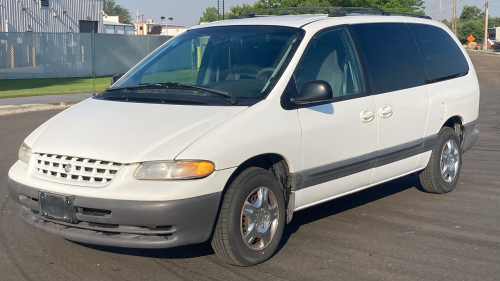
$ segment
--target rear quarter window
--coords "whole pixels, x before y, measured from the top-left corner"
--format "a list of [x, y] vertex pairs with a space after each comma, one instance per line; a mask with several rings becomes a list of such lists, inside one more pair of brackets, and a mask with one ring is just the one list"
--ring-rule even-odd
[[421, 24], [407, 24], [413, 34], [421, 53], [424, 63], [427, 82], [430, 83], [448, 79], [467, 74], [469, 70], [469, 65], [460, 48], [447, 32], [439, 27]]
[[426, 81], [424, 66], [417, 46], [413, 37], [409, 29], [405, 23], [371, 23], [369, 24], [360, 24], [352, 25], [352, 30], [359, 43], [360, 48], [365, 57], [366, 63], [372, 84], [372, 92], [375, 94], [395, 91], [424, 85]]

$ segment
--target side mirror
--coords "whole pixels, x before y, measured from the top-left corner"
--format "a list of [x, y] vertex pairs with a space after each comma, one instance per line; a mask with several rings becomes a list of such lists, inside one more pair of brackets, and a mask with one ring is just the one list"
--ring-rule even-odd
[[123, 75], [121, 74], [116, 74], [112, 77], [111, 86], [115, 84]]
[[291, 98], [291, 102], [296, 105], [299, 106], [314, 104], [331, 101], [333, 98], [333, 91], [330, 84], [328, 82], [321, 80], [317, 80], [313, 81], [309, 81], [305, 82], [302, 88], [300, 95]]

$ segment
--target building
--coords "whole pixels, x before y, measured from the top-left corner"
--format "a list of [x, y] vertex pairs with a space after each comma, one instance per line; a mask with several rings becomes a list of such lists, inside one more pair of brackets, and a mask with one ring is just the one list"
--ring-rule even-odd
[[500, 38], [497, 37], [500, 37], [500, 27], [493, 27], [488, 29], [488, 39], [490, 40], [499, 41], [500, 39]]
[[103, 33], [112, 34], [118, 34], [135, 35], [134, 30], [135, 28], [133, 24], [127, 24], [123, 23], [123, 16], [110, 16], [104, 15], [103, 18]]
[[189, 29], [190, 28], [183, 25], [176, 25], [168, 24], [170, 25], [165, 24], [164, 26], [162, 23], [162, 34], [160, 35], [174, 36], [174, 37], [183, 33]]
[[103, 5], [103, 0], [0, 0], [0, 32], [42, 32], [61, 33], [65, 32], [82, 33], [100, 32], [102, 29], [101, 13]]
[[190, 28], [183, 25], [175, 25], [164, 23], [159, 23], [161, 24], [156, 23], [151, 19], [147, 19], [149, 20], [139, 22], [134, 24], [135, 26], [135, 34], [138, 35], [146, 35], [150, 33], [153, 29], [153, 27], [157, 26], [161, 26], [161, 31], [159, 35], [172, 36], [176, 36], [188, 30]]

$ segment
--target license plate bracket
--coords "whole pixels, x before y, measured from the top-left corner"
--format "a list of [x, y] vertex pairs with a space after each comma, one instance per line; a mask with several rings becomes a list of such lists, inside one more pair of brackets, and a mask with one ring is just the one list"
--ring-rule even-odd
[[75, 223], [76, 221], [76, 211], [74, 206], [74, 202], [75, 196], [71, 196], [55, 194], [41, 191], [39, 193], [39, 198], [40, 214], [44, 217], [57, 220], [66, 222]]

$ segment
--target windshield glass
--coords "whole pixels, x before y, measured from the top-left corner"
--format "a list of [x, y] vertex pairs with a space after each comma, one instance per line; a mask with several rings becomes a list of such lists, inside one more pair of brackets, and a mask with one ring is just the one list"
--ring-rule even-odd
[[136, 66], [104, 93], [99, 94], [98, 98], [119, 94], [130, 93], [132, 97], [141, 97], [143, 102], [147, 95], [152, 95], [156, 100], [161, 99], [163, 104], [184, 99], [199, 101], [204, 104], [221, 103], [244, 105], [255, 103], [265, 98], [287, 65], [300, 41], [303, 35], [303, 30], [289, 27], [271, 26], [226, 26], [218, 27], [201, 28], [188, 31], [171, 40], [150, 55]]

